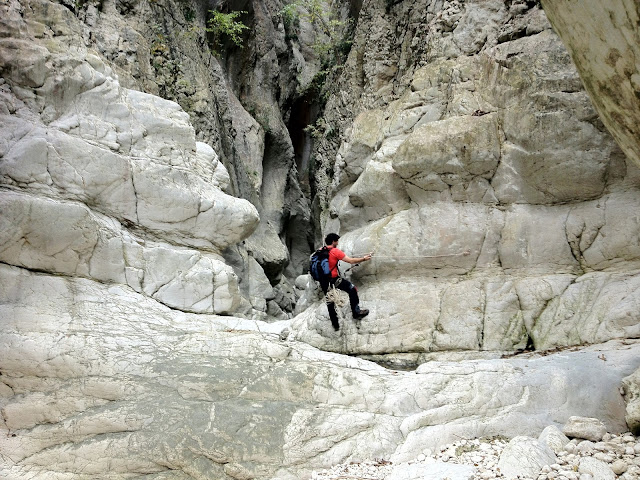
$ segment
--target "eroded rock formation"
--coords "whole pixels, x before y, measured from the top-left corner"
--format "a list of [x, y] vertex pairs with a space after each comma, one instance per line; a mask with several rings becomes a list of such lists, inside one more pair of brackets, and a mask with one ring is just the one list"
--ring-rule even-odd
[[640, 118], [638, 114], [640, 103], [640, 67], [637, 59], [640, 55], [640, 5], [632, 0], [616, 0], [605, 2], [593, 0], [577, 3], [552, 0], [542, 0], [545, 11], [568, 49], [594, 105], [608, 129], [626, 154], [629, 159], [640, 165], [640, 146], [638, 142], [640, 135]]
[[347, 308], [344, 323], [348, 333], [343, 343], [330, 337], [324, 304], [296, 318], [294, 325], [300, 339], [325, 349], [363, 354], [474, 350], [544, 349], [639, 336], [636, 306], [639, 302], [637, 220], [639, 168], [624, 156], [594, 112], [570, 57], [536, 2], [432, 2], [387, 4], [373, 1], [363, 5], [354, 43], [337, 94], [327, 108], [325, 118], [347, 128], [320, 143], [319, 155], [335, 155], [335, 175], [328, 188], [323, 230], [342, 233], [341, 247], [350, 255], [374, 251], [374, 259], [351, 272], [371, 313], [356, 329]]
[[[196, 3], [103, 1], [78, 4], [40, 0], [9, 0], [0, 7], [0, 470], [6, 478], [101, 477], [299, 479], [335, 463], [380, 458], [402, 461], [460, 437], [530, 434], [575, 415], [598, 418], [612, 432], [622, 432], [638, 418], [633, 406], [640, 363], [637, 314], [638, 251], [636, 210], [640, 177], [599, 123], [568, 56], [536, 2], [471, 1], [356, 2], [338, 11], [357, 20], [351, 54], [327, 85], [323, 122], [315, 125], [314, 169], [303, 125], [312, 117], [307, 88], [320, 68], [311, 52], [313, 26], [302, 24], [295, 39], [284, 28], [280, 2], [251, 2], [248, 15], [254, 22], [248, 51], [225, 49], [216, 61], [206, 47], [203, 6]], [[341, 333], [332, 333], [322, 303], [301, 273], [313, 222], [344, 234], [341, 246], [351, 254], [375, 249], [375, 260], [353, 274], [372, 313], [358, 327], [346, 316]], [[414, 371], [387, 370], [375, 363], [322, 350], [361, 354], [396, 365], [421, 365]], [[565, 348], [556, 354], [512, 355], [515, 350]], [[262, 322], [286, 317], [299, 296], [296, 319]], [[620, 394], [622, 378], [630, 406]]]
[[[17, 20], [17, 26], [4, 22], [10, 36], [0, 47], [3, 70], [2, 162], [0, 166], [2, 217], [0, 259], [5, 263], [36, 271], [90, 278], [96, 281], [122, 283], [175, 308], [196, 312], [231, 313], [239, 308], [237, 277], [221, 256], [223, 250], [249, 236], [258, 224], [258, 211], [247, 201], [230, 196], [222, 191], [228, 184], [228, 174], [210, 146], [197, 142], [187, 114], [175, 103], [147, 94], [122, 88], [110, 70], [98, 57], [83, 49], [66, 52], [40, 47]], [[13, 47], [20, 41], [30, 46], [21, 61], [30, 62], [32, 69], [17, 68]], [[4, 9], [9, 17], [17, 18], [16, 6]]]
[[279, 339], [280, 325], [229, 317], [176, 312], [120, 284], [107, 285], [87, 279], [52, 276], [2, 264], [0, 288], [2, 325], [0, 395], [2, 422], [0, 474], [5, 478], [39, 477], [56, 474], [76, 478], [149, 474], [161, 478], [268, 478], [288, 480], [308, 478], [311, 470], [325, 468], [335, 463], [380, 458], [406, 462], [426, 449], [459, 439], [498, 434], [510, 436], [540, 430], [552, 423], [562, 423], [577, 412], [603, 420], [610, 431], [625, 431], [625, 405], [619, 393], [621, 378], [632, 373], [640, 364], [640, 342], [615, 343], [552, 355], [465, 362], [428, 362], [413, 372], [392, 371], [362, 360], [317, 350], [302, 343]]

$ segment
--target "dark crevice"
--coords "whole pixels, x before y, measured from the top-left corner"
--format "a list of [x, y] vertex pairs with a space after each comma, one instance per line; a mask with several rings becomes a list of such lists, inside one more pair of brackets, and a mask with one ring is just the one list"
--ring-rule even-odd
[[531, 352], [529, 351], [534, 351], [536, 350], [533, 338], [532, 339], [531, 335], [528, 335], [527, 340], [526, 347], [525, 345], [524, 351]]
[[497, 44], [500, 44], [516, 40], [528, 36], [526, 27], [524, 27], [519, 29], [505, 32], [498, 36], [497, 40]]
[[312, 92], [308, 92], [294, 101], [290, 109], [289, 121], [286, 126], [289, 133], [294, 151], [294, 157], [297, 170], [299, 175], [298, 179], [302, 190], [308, 197], [311, 193], [310, 180], [310, 173], [311, 153], [313, 145], [313, 138], [307, 130], [308, 126], [313, 124], [318, 116], [320, 108], [316, 100], [317, 96]]

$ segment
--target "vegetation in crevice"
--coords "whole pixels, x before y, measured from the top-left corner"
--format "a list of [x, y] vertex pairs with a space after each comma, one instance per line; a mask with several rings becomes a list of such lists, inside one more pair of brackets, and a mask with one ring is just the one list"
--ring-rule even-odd
[[231, 41], [235, 46], [243, 48], [243, 41], [242, 34], [250, 28], [237, 18], [242, 15], [246, 15], [247, 11], [234, 11], [227, 13], [215, 10], [209, 10], [210, 17], [208, 18], [206, 31], [212, 34], [212, 40], [210, 45], [212, 52], [219, 53], [225, 39]]
[[284, 7], [281, 11], [287, 39], [292, 40], [298, 40], [302, 21], [311, 25], [316, 33], [314, 42], [310, 46], [317, 58], [320, 68], [312, 80], [299, 91], [300, 96], [304, 96], [310, 93], [320, 93], [324, 104], [329, 93], [325, 87], [328, 79], [334, 73], [340, 69], [352, 45], [351, 35], [353, 24], [351, 19], [343, 20], [339, 19], [335, 10], [327, 7], [326, 3], [321, 0], [295, 0]]

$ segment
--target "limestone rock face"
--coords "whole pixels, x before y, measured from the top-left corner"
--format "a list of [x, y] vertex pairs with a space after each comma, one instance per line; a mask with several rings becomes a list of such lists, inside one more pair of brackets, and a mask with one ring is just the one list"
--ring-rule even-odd
[[[311, 228], [309, 198], [309, 148], [303, 156], [293, 151], [292, 138], [302, 134], [306, 123], [297, 120], [309, 115], [307, 103], [297, 100], [312, 81], [321, 66], [310, 46], [315, 40], [317, 27], [302, 21], [300, 36], [285, 31], [281, 10], [285, 5], [279, 0], [262, 1], [230, 8], [247, 12], [238, 19], [249, 26], [251, 34], [243, 39], [243, 49], [224, 38], [216, 45], [206, 30], [211, 16], [208, 9], [221, 8], [218, 4], [207, 5], [195, 0], [124, 1], [112, 0], [74, 3], [64, 1], [30, 0], [26, 15], [41, 37], [55, 35], [65, 49], [71, 47], [89, 49], [110, 65], [123, 87], [152, 94], [177, 102], [195, 129], [196, 139], [212, 147], [228, 174], [226, 193], [248, 200], [260, 214], [260, 224], [244, 242], [223, 253], [243, 285], [270, 280], [284, 304], [292, 303], [287, 315], [292, 312], [295, 301], [289, 303], [286, 293], [290, 284], [283, 278], [285, 269], [289, 278], [303, 273], [303, 263], [308, 254]], [[236, 267], [235, 258], [250, 255], [260, 263], [263, 272], [249, 271], [244, 264]], [[249, 312], [257, 317], [266, 313], [254, 309]]]
[[40, 46], [38, 39], [44, 36], [36, 23], [27, 24], [19, 14], [18, 2], [10, 2], [3, 7], [3, 27], [19, 44], [31, 45], [20, 61], [29, 62], [32, 68], [13, 68], [20, 63], [10, 47], [0, 49], [0, 63], [3, 73], [0, 112], [0, 203], [1, 209], [0, 262], [35, 271], [126, 285], [175, 309], [205, 313], [229, 313], [237, 311], [242, 303], [236, 275], [220, 254], [224, 249], [247, 238], [255, 229], [259, 220], [256, 208], [247, 201], [228, 195], [229, 175], [210, 146], [197, 141], [188, 116], [176, 103], [122, 87], [110, 67], [87, 49], [64, 50], [55, 40]]
[[554, 27], [568, 48], [595, 107], [607, 127], [630, 160], [640, 166], [640, 117], [638, 113], [640, 102], [640, 70], [637, 59], [640, 54], [640, 34], [637, 27], [640, 20], [640, 14], [637, 3], [633, 0], [616, 0], [605, 2], [594, 0], [577, 3], [554, 0], [542, 0], [545, 11]]
[[[81, 87], [87, 91], [75, 96], [68, 104], [58, 105], [60, 112], [52, 112], [44, 124], [23, 124], [24, 135], [17, 139], [7, 139], [0, 175], [4, 185], [41, 195], [56, 196], [89, 204], [98, 211], [120, 220], [134, 223], [174, 242], [221, 250], [246, 238], [256, 228], [258, 217], [255, 208], [248, 202], [233, 198], [222, 191], [213, 174], [217, 165], [208, 160], [210, 172], [198, 174], [195, 136], [187, 115], [175, 104], [147, 94], [122, 89], [114, 78], [108, 80], [97, 71], [94, 76], [89, 62], [85, 60], [81, 65], [92, 80]], [[47, 104], [50, 100], [46, 92], [41, 92], [41, 102]], [[58, 62], [78, 62], [73, 58], [59, 58]], [[5, 127], [8, 131], [15, 121], [11, 119]], [[103, 78], [96, 87], [93, 77]]]
[[[420, 2], [411, 8], [401, 2], [390, 6], [374, 0], [363, 5], [352, 48], [333, 102], [324, 117], [346, 125], [336, 141], [332, 184], [326, 184], [327, 198], [323, 230], [341, 234], [340, 247], [351, 257], [374, 251], [373, 259], [349, 272], [370, 314], [356, 327], [347, 308], [343, 311], [344, 339], [328, 336], [326, 308], [320, 303], [294, 320], [297, 338], [324, 349], [360, 354], [440, 352], [454, 350], [504, 351], [528, 348], [545, 349], [639, 336], [637, 314], [640, 249], [635, 241], [639, 226], [636, 212], [640, 196], [640, 169], [626, 158], [597, 117], [571, 58], [537, 4], [492, 1]], [[329, 163], [329, 138], [322, 144]], [[409, 25], [429, 25], [416, 31]]]
[[[310, 477], [310, 471], [345, 462], [387, 457], [397, 463], [413, 459], [426, 448], [435, 449], [462, 436], [517, 435], [523, 431], [538, 432], [551, 423], [562, 424], [577, 410], [603, 420], [611, 432], [624, 432], [624, 403], [617, 392], [621, 379], [639, 367], [640, 343], [615, 343], [552, 355], [467, 362], [429, 362], [413, 372], [391, 371], [361, 359], [319, 351], [302, 343], [283, 340], [278, 335], [287, 323], [267, 323], [238, 318], [179, 312], [121, 284], [109, 284], [85, 278], [48, 275], [2, 264], [0, 270], [1, 359], [0, 404], [2, 422], [0, 475], [4, 478], [48, 476], [52, 471], [71, 479], [109, 475], [161, 475], [171, 478], [252, 478], [290, 480]], [[590, 395], [576, 394], [586, 382], [593, 386]], [[598, 358], [605, 353], [608, 363]]]
[[[250, 2], [253, 41], [241, 56], [227, 47], [216, 61], [207, 49], [202, 2], [5, 0], [0, 7], [0, 452], [1, 478], [87, 478], [124, 477], [300, 480], [336, 463], [380, 458], [407, 461], [460, 437], [534, 433], [579, 414], [599, 419], [612, 433], [627, 430], [620, 382], [640, 367], [638, 304], [638, 217], [638, 174], [604, 131], [588, 101], [567, 54], [534, 2], [469, 1], [396, 3], [377, 0], [340, 5], [341, 16], [358, 15], [352, 52], [327, 97], [325, 138], [316, 138], [317, 184], [296, 170], [310, 171], [311, 152], [299, 119], [312, 114], [292, 92], [312, 85], [320, 67], [310, 50], [316, 27], [302, 22], [297, 40], [284, 30], [280, 1]], [[343, 234], [341, 246], [351, 254], [375, 250], [374, 260], [350, 272], [370, 313], [358, 326], [342, 310], [342, 332], [332, 331], [324, 307], [302, 269], [313, 221]], [[415, 355], [426, 361], [414, 371], [390, 370], [361, 359], [314, 348], [345, 353]], [[502, 358], [502, 351], [554, 348], [590, 342], [608, 342], [582, 349]], [[307, 195], [316, 194], [317, 219], [312, 217]], [[281, 114], [295, 98], [302, 106]], [[293, 149], [294, 131], [305, 148]], [[290, 45], [296, 62], [287, 63]], [[446, 350], [449, 361], [434, 356]]]

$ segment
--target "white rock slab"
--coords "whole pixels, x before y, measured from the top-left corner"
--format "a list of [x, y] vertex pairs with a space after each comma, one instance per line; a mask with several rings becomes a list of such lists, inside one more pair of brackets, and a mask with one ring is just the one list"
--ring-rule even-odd
[[474, 467], [467, 465], [459, 465], [436, 462], [427, 465], [421, 464], [403, 464], [394, 466], [390, 474], [385, 477], [385, 480], [457, 480], [472, 480], [477, 471]]
[[542, 468], [547, 465], [551, 465], [557, 462], [557, 458], [554, 452], [545, 444], [539, 442], [532, 438], [523, 436], [519, 436], [512, 439], [501, 454], [497, 465], [503, 475], [509, 480], [513, 480], [522, 477], [536, 478]]
[[[624, 408], [617, 391], [621, 378], [638, 368], [640, 343], [612, 344], [582, 351], [519, 359], [464, 362], [429, 362], [415, 372], [395, 372], [359, 359], [321, 351], [300, 343], [280, 339], [279, 333], [290, 323], [269, 324], [230, 317], [184, 313], [167, 307], [126, 287], [84, 279], [38, 274], [0, 264], [0, 355], [3, 360], [2, 380], [8, 388], [0, 399], [6, 429], [0, 437], [0, 447], [14, 463], [7, 467], [12, 475], [25, 469], [45, 475], [53, 468], [71, 478], [81, 475], [158, 473], [158, 464], [172, 462], [172, 469], [196, 471], [202, 478], [229, 468], [245, 468], [257, 477], [300, 478], [314, 469], [371, 458], [388, 458], [395, 462], [411, 461], [427, 448], [433, 450], [460, 437], [499, 434], [513, 435], [540, 430], [551, 423], [563, 423], [574, 411], [588, 412], [606, 419], [612, 431], [624, 430]], [[599, 379], [590, 396], [576, 394], [587, 380]], [[604, 353], [609, 362], [597, 358]]]
[[578, 468], [578, 472], [581, 474], [589, 474], [595, 480], [615, 480], [616, 475], [608, 464], [598, 459], [588, 457], [588, 458], [581, 458]]
[[563, 432], [567, 437], [583, 439], [595, 442], [599, 442], [607, 431], [607, 429], [603, 422], [597, 418], [592, 418], [577, 416], [570, 416], [563, 428]]

